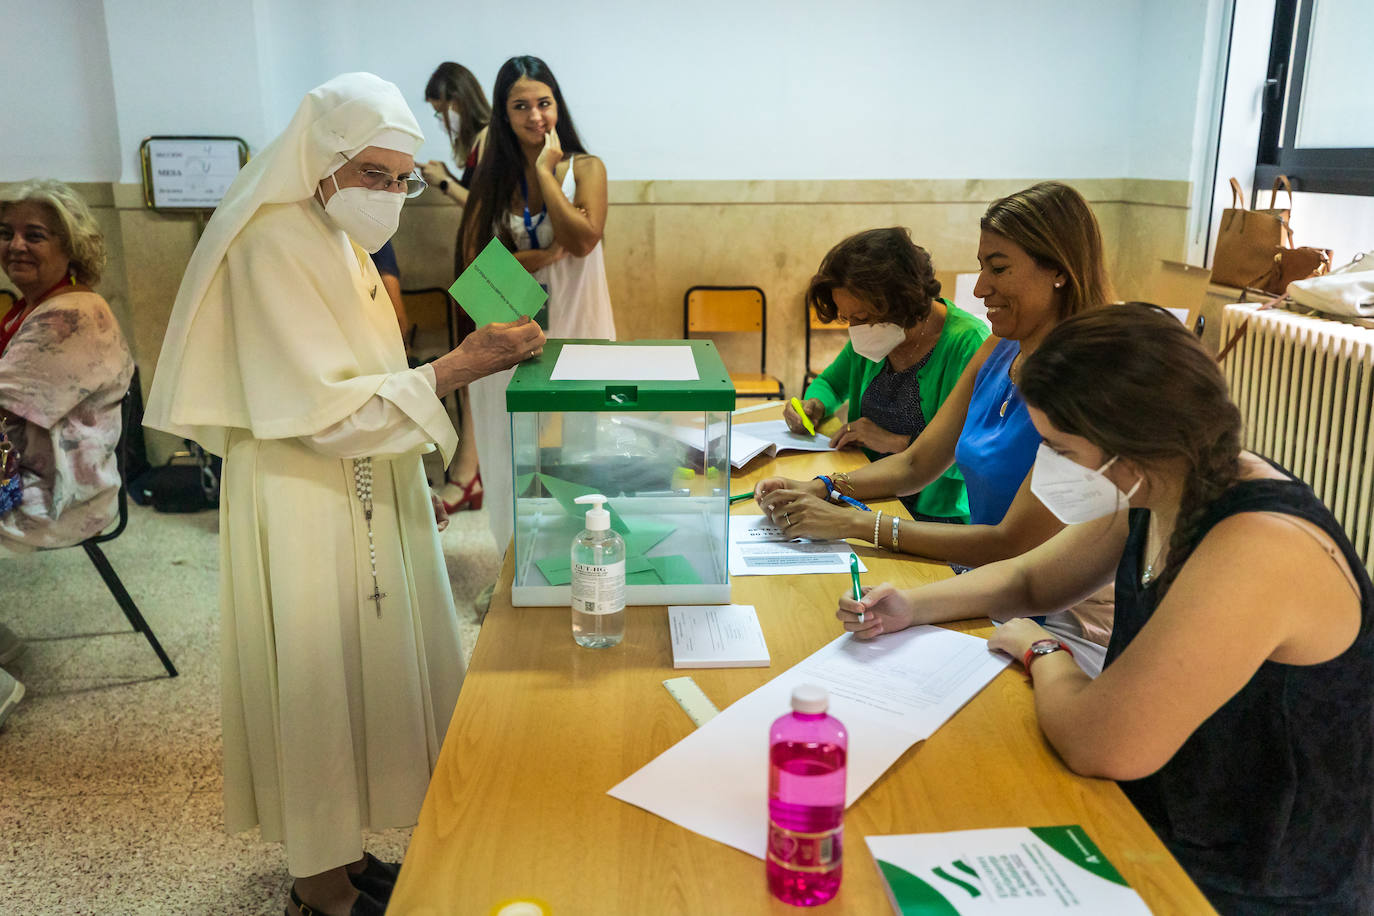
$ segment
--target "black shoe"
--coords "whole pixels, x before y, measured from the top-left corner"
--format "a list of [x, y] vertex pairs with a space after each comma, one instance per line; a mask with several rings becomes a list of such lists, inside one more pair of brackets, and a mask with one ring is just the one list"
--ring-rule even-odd
[[365, 867], [362, 872], [355, 874], [349, 873], [349, 880], [357, 889], [383, 903], [389, 900], [398, 876], [400, 865], [381, 861], [369, 853], [364, 853]]
[[[374, 898], [367, 893], [360, 890], [359, 896], [349, 911], [348, 916], [385, 916], [385, 905]], [[334, 916], [303, 902], [298, 895], [293, 884], [289, 893], [291, 903], [297, 907], [300, 912], [301, 916]], [[285, 911], [286, 916], [292, 916], [288, 907]]]

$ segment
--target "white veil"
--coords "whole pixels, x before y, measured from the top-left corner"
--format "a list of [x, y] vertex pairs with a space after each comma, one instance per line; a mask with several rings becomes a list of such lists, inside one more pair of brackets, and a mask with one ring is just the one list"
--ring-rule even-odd
[[406, 363], [398, 340], [377, 342], [358, 321], [355, 277], [337, 268], [348, 246], [320, 208], [307, 205], [319, 181], [337, 167], [338, 161], [369, 145], [383, 145], [413, 155], [424, 138], [398, 87], [370, 73], [341, 74], [308, 93], [285, 130], [241, 170], [208, 224], [184, 274], [170, 318], [145, 415], [145, 425], [197, 440], [213, 453], [223, 454], [228, 428], [245, 428], [261, 439], [308, 435], [350, 415], [375, 394], [386, 396], [420, 424], [447, 453], [456, 437], [432, 391], [420, 391], [405, 375]]

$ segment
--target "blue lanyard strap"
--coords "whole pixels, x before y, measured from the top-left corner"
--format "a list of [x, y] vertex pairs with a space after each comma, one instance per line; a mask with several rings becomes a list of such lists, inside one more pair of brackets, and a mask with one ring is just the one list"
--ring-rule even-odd
[[540, 212], [537, 219], [532, 220], [528, 204], [528, 188], [525, 176], [522, 171], [519, 180], [524, 201], [523, 212], [523, 220], [526, 232], [532, 249], [540, 249], [536, 231], [537, 227], [542, 224], [547, 214], [546, 205]]
[[815, 479], [819, 479], [825, 484], [828, 494], [828, 498], [832, 501], [837, 501], [851, 506], [864, 511], [872, 511], [868, 506], [861, 502], [840, 492], [835, 486], [833, 480], [829, 477], [825, 475], [818, 475]]

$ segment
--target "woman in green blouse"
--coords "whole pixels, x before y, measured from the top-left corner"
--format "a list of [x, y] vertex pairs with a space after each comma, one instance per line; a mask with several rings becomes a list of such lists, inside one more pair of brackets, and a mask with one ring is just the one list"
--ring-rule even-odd
[[[835, 448], [862, 448], [870, 460], [904, 450], [923, 429], [950, 392], [964, 368], [990, 332], [985, 324], [940, 296], [929, 253], [912, 242], [907, 228], [896, 227], [864, 231], [842, 241], [826, 255], [806, 294], [820, 319], [847, 323], [850, 339], [836, 359], [808, 386], [802, 406], [810, 421], [817, 423], [848, 401], [848, 422], [831, 441]], [[969, 515], [964, 480], [953, 466], [922, 491], [902, 499], [916, 519], [968, 523]], [[789, 404], [783, 415], [794, 432], [802, 430], [801, 418]]]

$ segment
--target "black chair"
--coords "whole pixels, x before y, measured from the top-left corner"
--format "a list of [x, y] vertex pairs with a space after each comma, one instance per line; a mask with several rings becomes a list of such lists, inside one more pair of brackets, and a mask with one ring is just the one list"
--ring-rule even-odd
[[118, 521], [114, 528], [85, 540], [81, 544], [134, 630], [144, 635], [171, 678], [178, 677], [178, 672], [106, 557], [100, 545], [115, 539], [126, 529], [128, 518], [128, 502], [126, 478], [127, 442], [131, 424], [138, 421], [133, 415], [138, 379], [136, 373], [121, 403], [121, 430], [116, 449], [117, 462], [120, 479], [118, 495]]

